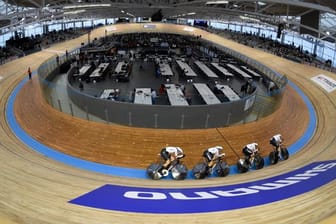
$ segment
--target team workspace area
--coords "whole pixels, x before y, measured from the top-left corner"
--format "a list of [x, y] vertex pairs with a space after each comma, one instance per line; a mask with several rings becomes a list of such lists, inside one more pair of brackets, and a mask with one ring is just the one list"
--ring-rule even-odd
[[141, 33], [107, 37], [93, 42], [90, 47], [82, 48], [80, 54], [73, 65], [77, 68], [70, 75], [70, 84], [84, 93], [103, 99], [141, 104], [178, 105], [193, 105], [216, 104], [224, 102], [239, 100], [260, 86], [263, 90], [267, 90], [267, 86], [258, 84], [263, 80], [262, 75], [236, 60], [214, 48], [202, 46], [197, 37], [189, 37], [169, 34]]
[[[184, 36], [175, 34], [153, 33], [132, 33], [128, 34], [106, 36], [100, 39], [95, 39], [88, 45], [81, 48], [68, 64], [65, 74], [68, 81], [68, 96], [79, 107], [90, 112], [103, 119], [132, 126], [148, 127], [148, 121], [151, 126], [169, 128], [197, 128], [206, 126], [227, 125], [238, 122], [248, 115], [254, 104], [256, 94], [268, 95], [277, 89], [276, 85], [265, 75], [208, 43], [202, 42], [199, 36]], [[196, 124], [195, 119], [201, 119], [203, 124]], [[177, 124], [171, 124], [172, 120]], [[189, 123], [194, 125], [185, 125]]]

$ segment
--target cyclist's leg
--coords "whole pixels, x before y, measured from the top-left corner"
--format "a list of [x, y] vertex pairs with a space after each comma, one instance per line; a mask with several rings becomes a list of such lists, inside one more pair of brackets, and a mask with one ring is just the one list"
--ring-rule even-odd
[[281, 143], [278, 143], [277, 150], [279, 159], [280, 158], [282, 158], [281, 151]]
[[248, 151], [247, 147], [244, 147], [242, 151], [243, 151], [243, 153], [245, 156], [245, 161], [247, 161], [248, 165], [249, 165], [253, 164], [251, 163], [253, 158], [252, 159], [252, 154]]

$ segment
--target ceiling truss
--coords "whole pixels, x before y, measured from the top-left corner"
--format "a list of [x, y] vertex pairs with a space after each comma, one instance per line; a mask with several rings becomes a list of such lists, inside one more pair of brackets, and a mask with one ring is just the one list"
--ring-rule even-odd
[[[328, 0], [319, 0], [320, 5], [314, 0], [265, 0], [261, 1], [251, 0], [245, 0], [223, 1], [217, 4], [206, 4], [208, 0], [0, 0], [0, 26], [4, 28], [24, 26], [28, 24], [58, 19], [74, 20], [81, 19], [131, 17], [149, 17], [159, 10], [162, 10], [163, 18], [207, 18], [218, 19], [228, 21], [246, 22], [246, 18], [250, 18], [251, 21], [276, 25], [280, 23], [285, 23], [287, 28], [299, 27], [303, 26], [297, 21], [300, 17], [315, 10], [320, 11], [321, 15], [329, 14], [336, 15], [336, 2]], [[336, 16], [325, 19], [328, 26], [323, 26], [317, 31], [321, 38], [333, 36], [336, 32]], [[79, 8], [66, 9], [67, 6], [78, 6]], [[99, 4], [106, 4], [100, 8]], [[6, 21], [5, 26], [1, 21]]]

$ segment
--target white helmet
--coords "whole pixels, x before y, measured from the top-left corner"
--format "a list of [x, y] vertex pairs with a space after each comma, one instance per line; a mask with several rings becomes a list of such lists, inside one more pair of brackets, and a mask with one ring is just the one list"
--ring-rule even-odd
[[223, 150], [223, 147], [221, 146], [217, 146], [214, 148], [217, 148], [219, 150]]
[[178, 154], [183, 154], [183, 150], [179, 147], [176, 147]]

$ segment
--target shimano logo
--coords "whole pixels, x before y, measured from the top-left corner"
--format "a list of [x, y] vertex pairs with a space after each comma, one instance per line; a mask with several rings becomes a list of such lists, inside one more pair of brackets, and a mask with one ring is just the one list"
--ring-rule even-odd
[[260, 193], [262, 191], [268, 191], [282, 188], [302, 182], [310, 179], [336, 166], [336, 163], [329, 163], [325, 164], [321, 164], [317, 166], [302, 173], [297, 174], [289, 177], [277, 180], [272, 182], [268, 182], [258, 185], [254, 185], [246, 187], [235, 188], [230, 190], [220, 190], [202, 191], [198, 191], [188, 192], [188, 195], [182, 192], [176, 192], [174, 191], [170, 192], [148, 191], [126, 191], [123, 196], [128, 199], [145, 200], [165, 200], [169, 199], [182, 200], [194, 200], [215, 199], [223, 197], [234, 197], [247, 195]]
[[167, 214], [176, 213], [180, 214], [221, 211], [244, 208], [265, 204], [289, 198], [308, 192], [333, 181], [336, 179], [336, 160], [328, 161], [315, 162], [295, 170], [272, 177], [251, 182], [241, 183], [232, 185], [195, 188], [185, 188], [181, 189], [175, 188], [157, 188], [141, 187], [107, 184], [96, 189], [70, 201], [70, 203], [97, 208], [119, 211], [150, 213], [163, 213]]

